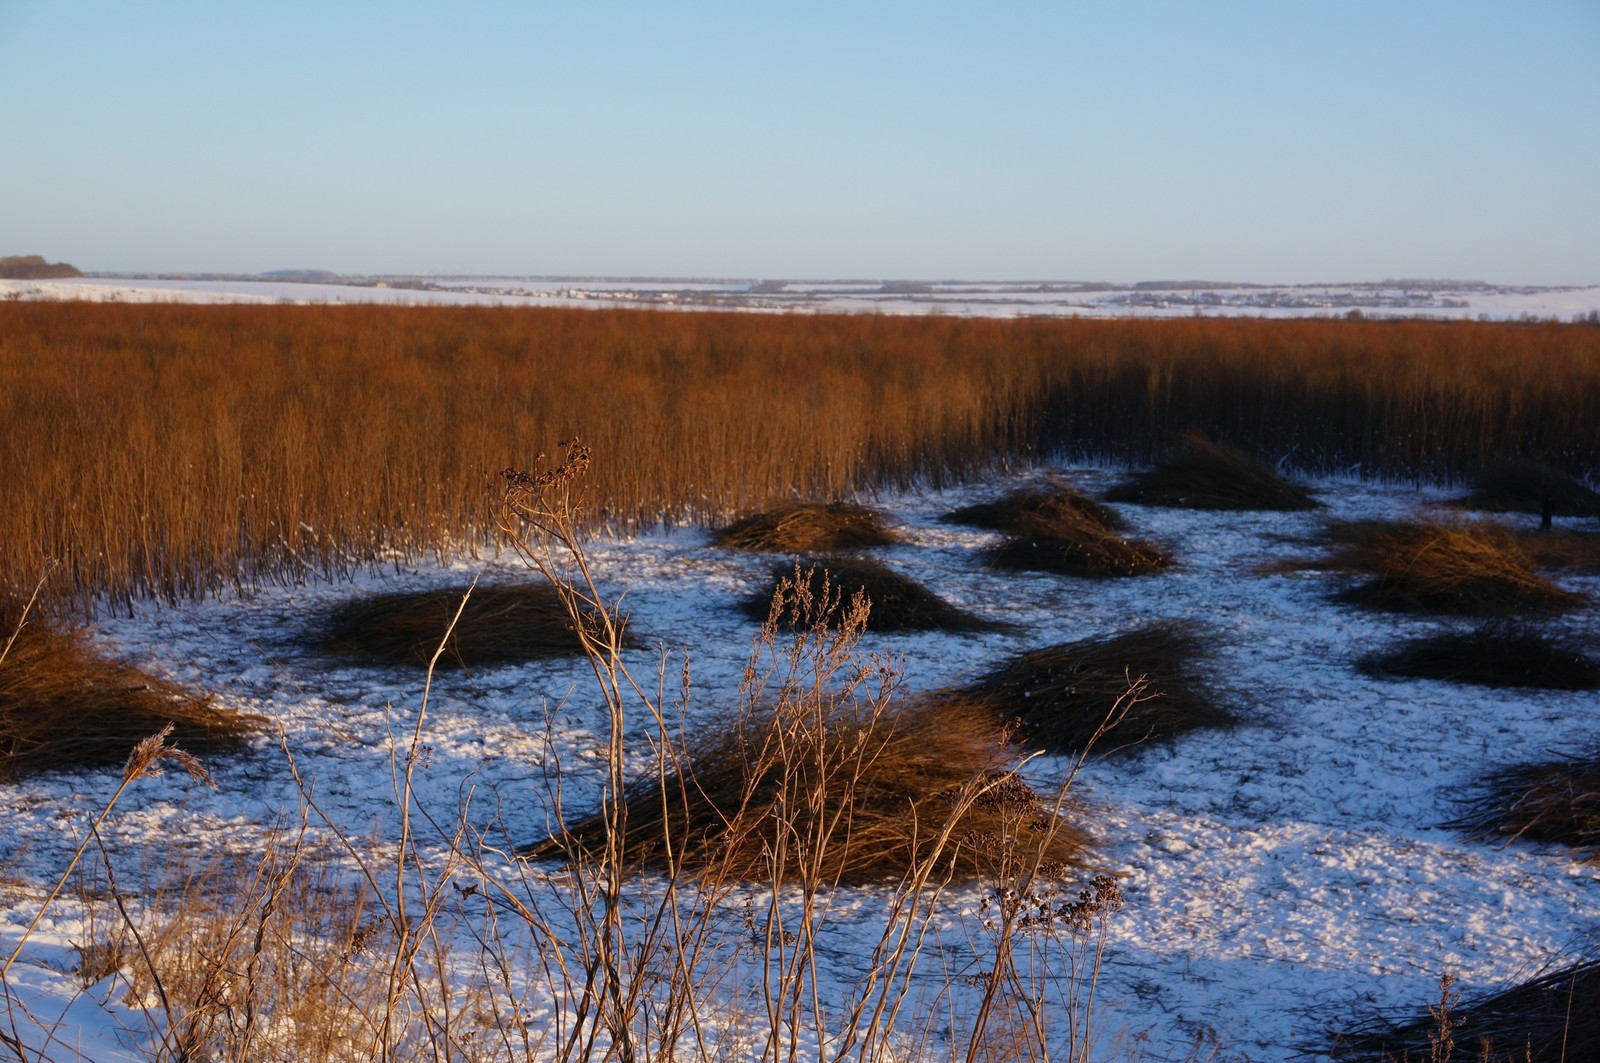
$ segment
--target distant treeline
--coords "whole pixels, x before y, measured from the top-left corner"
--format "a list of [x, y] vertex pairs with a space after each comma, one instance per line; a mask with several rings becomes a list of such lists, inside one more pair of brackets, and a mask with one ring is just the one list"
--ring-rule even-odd
[[714, 522], [778, 496], [833, 497], [920, 482], [938, 484], [1067, 455], [1147, 461], [1177, 434], [1194, 429], [1301, 470], [1436, 481], [1462, 476], [1493, 457], [1526, 455], [1591, 478], [1600, 457], [1600, 329], [1576, 325], [1314, 320], [1016, 320], [439, 307], [253, 307], [20, 302], [0, 304], [0, 579], [12, 592], [29, 589], [45, 558], [60, 560], [57, 599], [199, 596], [229, 583], [332, 575], [386, 556], [457, 550], [491, 539], [500, 468], [527, 465], [574, 432], [595, 448], [588, 518], [622, 530], [669, 521]]
[[65, 263], [49, 263], [41, 256], [35, 255], [0, 256], [0, 279], [44, 279], [82, 277], [82, 272], [73, 266]]

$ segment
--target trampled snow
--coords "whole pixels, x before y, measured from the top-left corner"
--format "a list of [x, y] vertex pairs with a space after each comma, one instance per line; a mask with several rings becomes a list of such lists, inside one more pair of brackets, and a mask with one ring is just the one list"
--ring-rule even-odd
[[[865, 647], [898, 658], [909, 688], [925, 691], [970, 678], [1017, 652], [1175, 617], [1203, 622], [1213, 634], [1215, 683], [1245, 722], [1231, 731], [1197, 732], [1088, 763], [1073, 788], [1091, 806], [1103, 864], [1121, 876], [1127, 906], [1113, 918], [1098, 995], [1103, 1058], [1281, 1060], [1375, 1014], [1420, 1014], [1448, 971], [1468, 995], [1512, 984], [1593, 944], [1600, 925], [1600, 868], [1554, 845], [1487, 843], [1444, 829], [1489, 769], [1595, 745], [1600, 709], [1593, 695], [1366, 678], [1353, 664], [1364, 653], [1453, 622], [1362, 611], [1328, 600], [1336, 584], [1319, 572], [1269, 573], [1271, 561], [1315, 553], [1302, 540], [1326, 518], [1405, 517], [1441, 502], [1438, 491], [1337, 480], [1317, 481], [1324, 514], [1228, 514], [1123, 506], [1134, 535], [1168, 544], [1178, 561], [1162, 575], [1102, 581], [996, 572], [980, 562], [994, 534], [939, 524], [938, 515], [1021, 482], [1000, 479], [960, 490], [887, 496], [875, 502], [900, 521], [907, 540], [876, 554], [964, 608], [1016, 626], [972, 635], [868, 635]], [[392, 566], [346, 583], [275, 587], [174, 608], [145, 605], [94, 624], [99, 642], [142, 666], [272, 720], [326, 809], [349, 829], [383, 844], [395, 831], [390, 741], [415, 723], [422, 678], [413, 672], [332, 665], [296, 642], [318, 611], [357, 592], [443, 586], [526, 574], [513, 558]], [[604, 717], [586, 664], [541, 662], [438, 676], [422, 736], [429, 752], [419, 782], [422, 803], [451, 816], [466, 785], [477, 789], [473, 826], [536, 841], [550, 824], [542, 767], [559, 755], [569, 809], [587, 808], [601, 783]], [[624, 597], [641, 649], [632, 666], [649, 677], [664, 650], [670, 683], [686, 654], [692, 670], [691, 728], [731, 710], [755, 627], [738, 605], [762, 586], [773, 559], [712, 548], [704, 531], [687, 528], [588, 545], [603, 590]], [[175, 846], [247, 849], [300, 804], [275, 737], [235, 756], [211, 758], [215, 793], [173, 775], [137, 782], [104, 830], [128, 861]], [[9, 977], [14, 991], [54, 1029], [55, 1059], [82, 1044], [89, 1059], [136, 1058], [152, 1027], [116, 975], [80, 991], [74, 971], [88, 929], [70, 897], [53, 908]], [[40, 774], [6, 786], [0, 817], [0, 945], [13, 941], [118, 778], [111, 770]], [[880, 927], [881, 891], [843, 891], [825, 941], [843, 982]], [[984, 892], [975, 886], [955, 894], [950, 941], [969, 934]], [[1026, 769], [1041, 789], [1061, 781], [1070, 764], [1042, 757]], [[1112, 469], [1061, 469], [1066, 478], [1093, 494], [1111, 481]], [[1593, 638], [1597, 610], [1549, 623]], [[1584, 576], [1562, 584], [1600, 598], [1600, 579]], [[650, 764], [642, 738], [632, 750], [638, 772]]]

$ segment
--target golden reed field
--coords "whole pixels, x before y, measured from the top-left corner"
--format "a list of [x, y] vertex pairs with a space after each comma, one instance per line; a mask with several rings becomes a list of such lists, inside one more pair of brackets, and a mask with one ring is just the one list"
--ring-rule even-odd
[[117, 305], [78, 303], [0, 304], [0, 582], [10, 597], [29, 595], [47, 558], [60, 561], [47, 596], [60, 608], [149, 596], [184, 599], [233, 583], [330, 575], [384, 556], [470, 548], [491, 536], [502, 467], [523, 466], [575, 433], [597, 453], [590, 522], [621, 530], [668, 521], [712, 522], [778, 497], [837, 498], [881, 486], [949, 480], [1058, 453], [1142, 460], [1191, 429], [1303, 471], [1439, 480], [1465, 475], [1490, 458], [1524, 456], [1591, 478], [1600, 460], [1600, 330], [1586, 325], [1322, 320], [988, 320], [487, 308]]

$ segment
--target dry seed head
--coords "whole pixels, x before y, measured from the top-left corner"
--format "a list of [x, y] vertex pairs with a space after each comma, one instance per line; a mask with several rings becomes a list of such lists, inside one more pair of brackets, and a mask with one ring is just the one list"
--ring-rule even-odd
[[134, 747], [124, 768], [123, 783], [130, 783], [142, 777], [159, 775], [162, 771], [161, 761], [172, 761], [193, 779], [215, 790], [216, 785], [210, 774], [193, 755], [177, 747], [167, 745], [166, 740], [174, 729], [174, 724], [168, 723], [161, 732], [143, 740]]

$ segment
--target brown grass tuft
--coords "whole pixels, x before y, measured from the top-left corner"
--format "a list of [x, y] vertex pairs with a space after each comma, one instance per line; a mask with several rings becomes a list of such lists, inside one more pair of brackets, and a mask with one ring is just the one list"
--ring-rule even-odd
[[[472, 590], [436, 667], [447, 669], [481, 667], [582, 654], [582, 645], [566, 610], [553, 590], [542, 584], [481, 585]], [[468, 590], [466, 586], [424, 591], [387, 593], [356, 598], [332, 609], [308, 640], [320, 651], [368, 663], [428, 666]]]
[[1488, 521], [1450, 523], [1440, 522], [1331, 521], [1321, 535], [1332, 551], [1324, 562], [1299, 562], [1302, 567], [1328, 568], [1339, 571], [1370, 574], [1371, 578], [1341, 594], [1339, 599], [1364, 606], [1406, 612], [1425, 612], [1494, 617], [1520, 613], [1556, 612], [1584, 605], [1585, 597], [1562, 588], [1533, 572], [1531, 561], [1511, 532]]
[[947, 695], [1017, 722], [1021, 739], [1056, 754], [1077, 754], [1088, 748], [1134, 681], [1143, 677], [1148, 684], [1100, 739], [1106, 752], [1125, 750], [1145, 740], [1165, 740], [1194, 728], [1230, 726], [1236, 721], [1231, 713], [1215, 704], [1199, 662], [1206, 654], [1203, 632], [1191, 625], [1166, 620], [1110, 637], [1081, 640], [1027, 652]]
[[1517, 540], [1536, 566], [1545, 569], [1578, 574], [1600, 574], [1600, 534], [1562, 529], [1554, 529], [1548, 532], [1523, 532], [1518, 534]]
[[1600, 494], [1572, 477], [1534, 461], [1510, 460], [1492, 463], [1479, 472], [1472, 493], [1460, 502], [1465, 506], [1486, 511], [1540, 514], [1547, 499], [1555, 516], [1580, 517], [1600, 517]]
[[857, 549], [892, 544], [899, 539], [888, 527], [881, 513], [863, 506], [845, 502], [786, 502], [744, 517], [717, 531], [712, 538], [713, 544], [725, 548], [763, 552], [803, 554]]
[[1488, 775], [1483, 792], [1451, 826], [1483, 838], [1505, 840], [1524, 838], [1569, 846], [1582, 852], [1588, 860], [1600, 857], [1600, 756], [1571, 756], [1544, 762], [1502, 768]]
[[[1091, 843], [1087, 835], [1058, 815], [1020, 778], [1005, 767], [1014, 755], [1005, 745], [1003, 728], [990, 716], [951, 704], [901, 704], [887, 711], [838, 706], [815, 715], [778, 707], [765, 719], [745, 719], [711, 731], [715, 736], [694, 746], [683, 773], [641, 783], [627, 796], [624, 850], [626, 862], [640, 869], [666, 870], [675, 862], [692, 871], [713, 870], [740, 880], [772, 881], [771, 855], [791, 828], [785, 817], [802, 816], [809, 824], [839, 822], [833, 843], [807, 854], [807, 867], [779, 868], [778, 881], [804, 874], [847, 886], [898, 881], [933, 854], [936, 841], [964, 794], [979, 786], [984, 790], [956, 822], [949, 847], [937, 861], [940, 871], [960, 880], [1018, 871], [1005, 864], [1042, 845], [1042, 868], [1051, 872], [1082, 865]], [[562, 858], [575, 851], [599, 851], [606, 837], [605, 817], [594, 814], [528, 850], [532, 858]]]
[[124, 764], [137, 746], [170, 725], [172, 742], [191, 752], [216, 751], [243, 743], [265, 723], [262, 718], [225, 709], [208, 696], [197, 696], [94, 651], [81, 630], [56, 630], [33, 618], [18, 630], [16, 618], [0, 607], [0, 644], [17, 634], [0, 664], [0, 779], [13, 778], [20, 773], [74, 767]]
[[836, 627], [850, 599], [860, 593], [871, 603], [866, 629], [879, 632], [1004, 630], [1007, 624], [985, 619], [955, 606], [913, 580], [869, 558], [833, 557], [819, 559], [807, 568], [773, 569], [770, 586], [747, 601], [747, 612], [754, 618], [767, 620], [775, 594], [784, 582], [798, 579], [808, 587], [810, 600], [829, 602], [822, 617], [801, 616], [791, 609], [777, 619], [791, 627], [805, 627], [816, 621]]
[[1600, 958], [1590, 956], [1501, 991], [1462, 1001], [1449, 991], [1450, 980], [1445, 979], [1442, 1005], [1430, 1006], [1427, 1016], [1400, 1024], [1383, 1023], [1345, 1038], [1334, 1054], [1336, 1058], [1399, 1060], [1449, 1059], [1451, 1055], [1436, 1048], [1452, 1038], [1457, 1048], [1471, 1048], [1457, 1057], [1481, 1063], [1567, 1063], [1600, 1059]]
[[1358, 664], [1364, 672], [1375, 677], [1422, 678], [1497, 687], [1526, 687], [1571, 691], [1600, 689], [1600, 662], [1584, 653], [1576, 639], [1543, 633], [1523, 624], [1491, 622], [1469, 631], [1452, 631], [1409, 640], [1392, 651], [1365, 656]]
[[1273, 469], [1237, 449], [1212, 442], [1197, 435], [1189, 435], [1171, 455], [1151, 470], [1135, 473], [1105, 493], [1107, 501], [1208, 510], [1241, 511], [1259, 510], [1292, 511], [1315, 509], [1321, 506], [1307, 489], [1284, 479]]
[[1022, 517], [1015, 522], [1020, 531], [987, 553], [988, 563], [1002, 569], [1049, 572], [1091, 578], [1146, 575], [1161, 571], [1169, 565], [1170, 557], [1160, 546], [1145, 540], [1127, 539], [1091, 521], [1086, 515], [1072, 514], [1052, 521], [1042, 516]]
[[1074, 487], [1059, 480], [1052, 480], [1046, 486], [1023, 488], [1009, 492], [994, 501], [966, 506], [940, 517], [944, 522], [1018, 534], [1029, 534], [1040, 527], [1055, 524], [1074, 526], [1087, 523], [1106, 531], [1121, 531], [1126, 522], [1114, 510], [1090, 498]]

